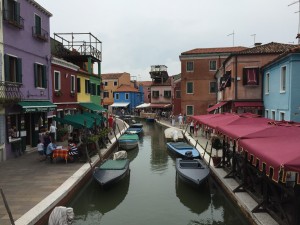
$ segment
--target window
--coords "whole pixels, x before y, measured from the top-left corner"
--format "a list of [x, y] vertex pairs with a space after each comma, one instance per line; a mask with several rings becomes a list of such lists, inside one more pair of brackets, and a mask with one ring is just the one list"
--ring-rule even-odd
[[181, 98], [181, 90], [176, 90], [175, 94], [176, 92], [176, 98]]
[[189, 72], [193, 72], [194, 70], [194, 62], [192, 61], [188, 61], [186, 65], [186, 71]]
[[108, 91], [104, 91], [103, 94], [104, 99], [105, 98], [109, 98], [109, 92]]
[[269, 110], [266, 109], [265, 112], [265, 118], [269, 118]]
[[171, 98], [171, 91], [164, 91], [164, 97], [167, 98]]
[[34, 28], [35, 32], [36, 35], [41, 35], [42, 34], [41, 21], [41, 17], [35, 14], [35, 30]]
[[118, 100], [119, 98], [119, 93], [116, 93], [115, 95], [115, 99]]
[[22, 60], [19, 58], [7, 55], [4, 55], [4, 61], [5, 79], [6, 81], [23, 83], [22, 82]]
[[280, 82], [280, 92], [285, 92], [286, 90], [286, 66], [282, 66], [284, 67], [281, 67]]
[[211, 93], [216, 93], [217, 91], [217, 83], [215, 82], [210, 82], [210, 88], [209, 86], [210, 92]]
[[39, 64], [35, 63], [34, 66], [34, 73], [35, 87], [43, 88], [47, 88], [47, 84], [46, 71], [46, 66], [44, 65]]
[[186, 91], [187, 89], [186, 93], [189, 94], [193, 94], [193, 82], [187, 82], [186, 85]]
[[216, 71], [217, 67], [217, 61], [215, 60], [211, 60], [209, 63], [209, 70], [212, 71]]
[[88, 94], [90, 93], [90, 80], [85, 80], [85, 93]]
[[92, 95], [96, 95], [96, 84], [94, 83], [90, 83], [90, 94]]
[[54, 91], [58, 91], [61, 90], [61, 76], [60, 71], [54, 71]]
[[71, 93], [75, 93], [75, 76], [73, 75], [71, 75]]
[[10, 24], [14, 25], [20, 28], [23, 28], [24, 26], [24, 20], [20, 15], [20, 3], [14, 0], [4, 0], [3, 3], [3, 19], [10, 22]]
[[77, 78], [77, 92], [80, 93], [81, 91], [81, 83], [80, 78]]
[[276, 118], [276, 114], [274, 110], [272, 110], [272, 112], [271, 119], [275, 120]]
[[106, 80], [104, 83], [104, 86], [108, 86], [108, 82]]
[[243, 68], [243, 85], [259, 85], [259, 68]]
[[118, 84], [118, 82], [116, 81], [114, 81], [114, 86], [117, 86]]
[[159, 96], [159, 91], [152, 91], [152, 97], [154, 98], [158, 98]]
[[269, 85], [270, 77], [270, 73], [266, 73], [265, 80], [265, 94], [269, 94], [270, 89]]
[[100, 96], [101, 92], [101, 90], [100, 85], [97, 85], [97, 96]]
[[283, 121], [285, 120], [285, 112], [280, 112], [280, 120]]
[[194, 107], [191, 105], [187, 105], [186, 108], [187, 116], [192, 115], [194, 115]]
[[129, 94], [127, 93], [125, 93], [125, 99], [128, 100], [129, 98]]

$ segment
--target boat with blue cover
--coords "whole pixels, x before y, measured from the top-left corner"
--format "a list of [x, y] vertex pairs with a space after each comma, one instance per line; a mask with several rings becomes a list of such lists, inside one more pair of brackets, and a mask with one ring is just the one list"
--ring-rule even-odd
[[167, 142], [166, 144], [169, 151], [177, 156], [184, 158], [199, 158], [200, 156], [200, 154], [198, 150], [192, 146], [185, 142]]
[[136, 124], [131, 124], [127, 130], [126, 129], [126, 133], [131, 134], [136, 134], [141, 135], [143, 132], [143, 124], [139, 123], [134, 123]]
[[109, 186], [118, 182], [122, 179], [128, 174], [129, 174], [129, 159], [119, 159], [115, 160], [111, 159], [108, 159], [102, 164], [98, 167], [96, 167], [93, 173], [93, 178], [102, 186]]
[[119, 147], [125, 150], [130, 150], [135, 148], [138, 147], [139, 136], [136, 134], [124, 133], [126, 134], [121, 135], [121, 137], [119, 137], [118, 141]]

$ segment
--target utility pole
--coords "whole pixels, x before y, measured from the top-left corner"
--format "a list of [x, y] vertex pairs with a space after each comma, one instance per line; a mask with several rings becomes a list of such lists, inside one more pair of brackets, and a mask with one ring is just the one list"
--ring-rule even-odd
[[233, 48], [234, 46], [234, 34], [235, 36], [234, 29], [232, 33], [227, 35], [227, 36], [231, 36], [232, 34], [233, 38]]
[[300, 44], [300, 0], [299, 0], [297, 1], [296, 1], [288, 5], [289, 6], [293, 5], [297, 3], [298, 3], [298, 7], [299, 7], [298, 11], [294, 12], [297, 13], [299, 14], [298, 27], [298, 32], [296, 37], [298, 40], [298, 44]]

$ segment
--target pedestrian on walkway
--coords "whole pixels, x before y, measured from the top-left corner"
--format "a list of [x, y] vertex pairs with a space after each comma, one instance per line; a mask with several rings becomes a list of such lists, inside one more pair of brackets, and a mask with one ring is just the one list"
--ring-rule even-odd
[[56, 134], [56, 130], [57, 130], [56, 126], [52, 123], [49, 129], [49, 131], [52, 141], [55, 140]]
[[112, 115], [111, 113], [108, 119], [109, 131], [111, 135], [112, 133], [113, 126], [114, 120], [114, 119]]
[[42, 140], [38, 139], [37, 149], [39, 157], [40, 162], [41, 161], [44, 161], [45, 159], [44, 148], [44, 144], [40, 141]]
[[195, 131], [194, 131], [196, 138], [197, 136], [197, 135], [199, 128], [199, 122], [196, 122], [195, 125]]
[[193, 135], [194, 133], [194, 122], [195, 121], [191, 120], [190, 125], [190, 134]]
[[183, 127], [183, 117], [181, 113], [180, 113], [178, 117], [179, 127], [181, 130]]
[[46, 151], [48, 146], [51, 141], [51, 138], [48, 131], [47, 131], [44, 136], [43, 138], [44, 150], [44, 154], [46, 157]]
[[175, 117], [172, 113], [171, 118], [171, 125], [174, 126], [175, 126]]
[[185, 125], [187, 121], [186, 120], [186, 114], [184, 112], [183, 119], [183, 125]]

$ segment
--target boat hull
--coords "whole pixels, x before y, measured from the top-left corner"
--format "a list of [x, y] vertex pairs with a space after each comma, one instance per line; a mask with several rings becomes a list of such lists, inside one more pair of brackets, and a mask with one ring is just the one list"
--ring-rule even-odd
[[177, 158], [176, 161], [176, 172], [178, 177], [183, 181], [191, 185], [198, 187], [202, 186], [207, 181], [210, 174], [210, 170], [209, 168], [203, 160], [199, 159], [185, 159]]
[[123, 134], [118, 140], [118, 143], [119, 147], [125, 150], [130, 150], [135, 148], [138, 147], [139, 137], [137, 134], [125, 134], [127, 133]]
[[184, 137], [181, 130], [176, 128], [171, 128], [173, 127], [165, 129], [164, 134], [167, 141], [172, 141], [176, 142], [179, 141], [183, 141], [184, 139]]
[[[119, 182], [121, 180], [127, 175], [129, 174], [129, 162], [131, 162], [127, 159], [120, 159], [116, 160], [108, 160], [105, 162], [100, 166], [96, 168], [95, 169], [93, 173], [93, 177], [101, 186], [106, 187], [107, 187]], [[123, 165], [120, 167], [118, 166], [109, 168], [105, 168], [105, 165], [111, 163], [113, 162], [111, 161], [117, 161]]]
[[192, 146], [184, 142], [167, 142], [166, 144], [169, 151], [173, 154], [179, 157], [184, 158], [199, 158], [200, 156], [200, 154], [198, 150]]

